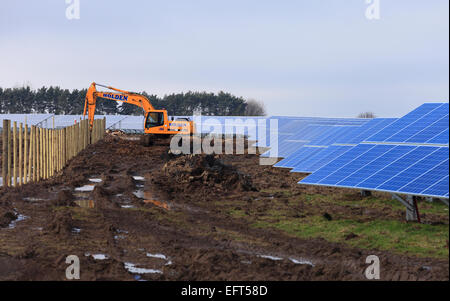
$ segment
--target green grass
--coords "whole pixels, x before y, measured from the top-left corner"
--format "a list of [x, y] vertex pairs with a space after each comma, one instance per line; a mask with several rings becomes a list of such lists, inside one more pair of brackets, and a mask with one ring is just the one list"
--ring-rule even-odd
[[[443, 259], [448, 259], [449, 252], [446, 246], [449, 239], [449, 231], [448, 220], [448, 207], [440, 202], [429, 203], [424, 201], [418, 203], [420, 214], [435, 215], [442, 218], [443, 224], [432, 225], [428, 224], [408, 223], [392, 216], [386, 216], [386, 219], [360, 219], [338, 214], [333, 215], [333, 220], [328, 221], [321, 215], [328, 209], [330, 205], [354, 208], [373, 209], [390, 212], [398, 212], [404, 215], [406, 211], [404, 205], [384, 194], [377, 194], [364, 198], [359, 198], [357, 194], [343, 194], [334, 195], [304, 194], [289, 198], [289, 203], [283, 202], [276, 197], [270, 201], [270, 206], [260, 211], [255, 206], [248, 216], [243, 209], [228, 207], [227, 212], [230, 217], [247, 220], [253, 227], [278, 229], [292, 236], [305, 239], [314, 238], [323, 238], [331, 242], [342, 243], [349, 246], [367, 249], [388, 251], [399, 254], [422, 257], [429, 257]], [[303, 218], [293, 215], [293, 209], [298, 207], [301, 202], [309, 205], [299, 210]], [[263, 192], [287, 196], [282, 190], [264, 190]], [[355, 233], [357, 237], [346, 239], [350, 233]]]
[[[390, 251], [395, 253], [412, 255], [422, 257], [429, 257], [445, 259], [449, 256], [448, 250], [446, 247], [446, 242], [449, 238], [449, 229], [447, 225], [430, 225], [391, 221], [378, 220], [369, 222], [360, 223], [350, 220], [337, 220], [329, 221], [320, 216], [313, 216], [301, 220], [295, 219], [286, 219], [275, 223], [265, 220], [259, 221], [253, 224], [253, 227], [262, 228], [275, 228], [283, 231], [290, 235], [301, 238], [314, 238], [321, 237], [329, 241], [347, 244], [351, 246], [367, 249], [374, 249]], [[345, 239], [349, 233], [355, 233], [358, 237], [349, 240]]]

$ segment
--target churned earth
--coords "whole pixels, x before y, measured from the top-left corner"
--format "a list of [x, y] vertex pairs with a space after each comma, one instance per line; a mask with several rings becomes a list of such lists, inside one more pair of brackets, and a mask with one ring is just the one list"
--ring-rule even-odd
[[174, 155], [169, 153], [169, 140], [162, 140], [150, 147], [141, 146], [137, 136], [110, 136], [84, 150], [55, 178], [17, 188], [0, 188], [0, 280], [66, 280], [66, 256], [75, 255], [80, 259], [81, 280], [365, 280], [366, 258], [370, 255], [379, 256], [382, 280], [449, 280], [448, 245], [449, 218], [447, 206], [423, 201], [419, 203], [423, 224], [404, 222], [404, 207], [384, 194], [362, 197], [358, 191], [307, 186], [296, 184], [304, 175], [291, 173], [287, 170], [259, 165], [259, 157], [253, 154], [235, 155]]

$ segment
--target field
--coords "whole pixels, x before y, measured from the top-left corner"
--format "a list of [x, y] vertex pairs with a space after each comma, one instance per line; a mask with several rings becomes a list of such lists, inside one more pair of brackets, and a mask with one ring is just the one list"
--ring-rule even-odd
[[149, 148], [141, 146], [136, 136], [108, 136], [104, 140], [83, 150], [56, 178], [14, 189], [0, 188], [0, 280], [65, 280], [66, 256], [76, 254], [81, 260], [81, 280], [357, 280], [365, 280], [366, 256], [377, 255], [381, 260], [381, 280], [449, 280], [449, 222], [448, 207], [438, 202], [418, 202], [423, 224], [405, 222], [405, 208], [387, 194], [376, 194], [363, 198], [358, 191], [297, 185], [302, 175], [260, 164], [257, 155], [177, 156], [168, 153], [168, 141], [161, 141]]

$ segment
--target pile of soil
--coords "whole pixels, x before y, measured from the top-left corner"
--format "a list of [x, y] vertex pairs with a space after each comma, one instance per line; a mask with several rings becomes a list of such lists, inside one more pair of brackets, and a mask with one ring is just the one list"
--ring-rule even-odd
[[13, 211], [8, 208], [4, 208], [0, 207], [0, 228], [7, 227], [11, 222], [17, 218]]
[[55, 212], [54, 211], [53, 217], [50, 223], [45, 227], [45, 231], [48, 233], [66, 236], [71, 234], [72, 230], [74, 226], [74, 222], [72, 218], [71, 212], [68, 210], [59, 210]]
[[251, 177], [246, 174], [242, 173], [234, 167], [226, 164], [216, 155], [187, 155], [177, 157], [169, 161], [163, 166], [162, 170], [164, 174], [171, 182], [188, 187], [191, 190], [195, 190], [201, 187], [214, 187], [221, 190], [256, 191], [256, 189], [253, 185]]

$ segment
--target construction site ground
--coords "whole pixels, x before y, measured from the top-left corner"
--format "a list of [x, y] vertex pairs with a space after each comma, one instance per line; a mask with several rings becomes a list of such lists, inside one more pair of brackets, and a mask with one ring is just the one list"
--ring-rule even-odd
[[169, 155], [169, 140], [162, 140], [150, 147], [141, 146], [138, 136], [108, 135], [105, 140], [90, 146], [73, 159], [58, 177], [16, 188], [0, 188], [0, 280], [66, 280], [66, 256], [75, 255], [80, 259], [81, 280], [366, 280], [367, 257], [374, 254], [380, 258], [381, 280], [449, 280], [449, 222], [448, 207], [440, 202], [431, 203], [421, 200], [418, 205], [423, 223], [405, 222], [405, 207], [385, 193], [362, 197], [360, 191], [300, 185], [296, 183], [305, 175], [292, 173], [288, 170], [259, 165], [259, 156], [254, 154], [234, 155]]

